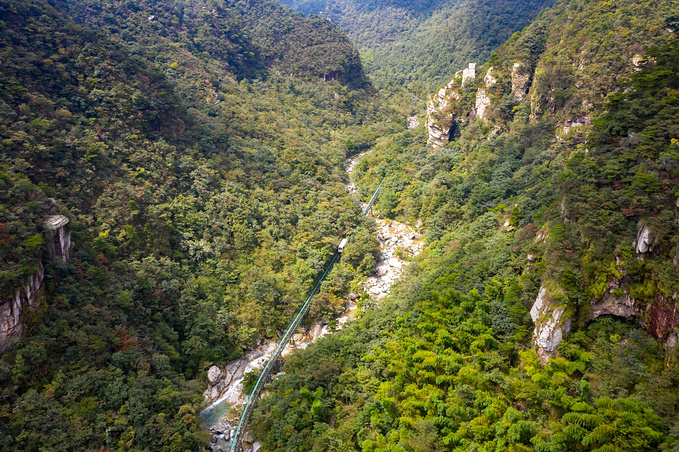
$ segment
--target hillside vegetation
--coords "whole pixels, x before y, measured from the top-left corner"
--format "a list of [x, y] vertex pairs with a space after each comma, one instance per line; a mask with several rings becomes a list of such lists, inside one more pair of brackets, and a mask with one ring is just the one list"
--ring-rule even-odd
[[[310, 317], [327, 318], [341, 306], [351, 283], [373, 269], [378, 242], [344, 188], [344, 161], [347, 155], [369, 145], [377, 135], [402, 128], [373, 102], [353, 45], [327, 21], [293, 15], [275, 3], [255, 1], [230, 5], [213, 2], [97, 2], [25, 0], [0, 3], [0, 301], [10, 304], [15, 290], [43, 266], [46, 272], [37, 310], [26, 309], [21, 318], [25, 332], [0, 359], [0, 447], [4, 450], [196, 450], [209, 440], [196, 415], [202, 404], [203, 376], [209, 365], [229, 362], [262, 337], [277, 338], [344, 235], [355, 230], [352, 257], [336, 267]], [[49, 256], [44, 219], [51, 214], [67, 215], [75, 247], [73, 258], [65, 263]], [[274, 28], [271, 21], [289, 24]]]
[[330, 19], [348, 34], [360, 51], [367, 71], [381, 89], [397, 92], [402, 87], [423, 98], [440, 84], [448, 81], [449, 74], [471, 62], [481, 63], [487, 60], [491, 53], [514, 33], [529, 24], [541, 9], [554, 4], [553, 0], [508, 1], [504, 0], [437, 0], [391, 1], [385, 0], [363, 1], [307, 0], [283, 0], [294, 9], [309, 14], [317, 14]]
[[[254, 415], [256, 430], [266, 450], [447, 451], [651, 451], [676, 449], [678, 396], [676, 330], [677, 259], [679, 175], [679, 113], [676, 2], [588, 1], [560, 2], [506, 42], [476, 72], [476, 79], [462, 87], [460, 77], [442, 91], [450, 101], [433, 120], [443, 125], [446, 114], [452, 115], [452, 140], [437, 148], [428, 147], [426, 126], [380, 138], [373, 151], [357, 167], [357, 176], [365, 185], [377, 175], [387, 175], [378, 208], [383, 215], [416, 224], [421, 219], [428, 247], [412, 264], [404, 282], [383, 306], [366, 306], [362, 318], [351, 327], [291, 358]], [[535, 345], [534, 327], [543, 328], [555, 311], [560, 313], [552, 328], [564, 334], [554, 351]], [[608, 314], [594, 318], [604, 299], [621, 303], [631, 299], [637, 314], [625, 318]], [[539, 296], [552, 308], [531, 319], [529, 311]], [[651, 231], [650, 247], [638, 248], [644, 227]], [[481, 114], [478, 98], [488, 98]]]
[[199, 1], [176, 0], [157, 2], [144, 0], [103, 2], [84, 0], [57, 0], [76, 21], [104, 32], [110, 37], [124, 43], [131, 53], [158, 65], [179, 63], [170, 59], [180, 57], [177, 53], [188, 52], [195, 57], [219, 62], [222, 69], [240, 78], [264, 77], [270, 72], [307, 78], [335, 79], [356, 88], [362, 88], [367, 86], [358, 55], [351, 42], [338, 32], [332, 24], [318, 17], [304, 17], [292, 14], [276, 2], [267, 0], [233, 1]]
[[[346, 190], [345, 158], [370, 149], [352, 173], [360, 195], [366, 197], [385, 176], [377, 208], [381, 215], [411, 224], [423, 232], [426, 246], [383, 304], [360, 296], [356, 322], [290, 356], [253, 414], [252, 431], [265, 451], [671, 451], [679, 448], [679, 370], [677, 297], [679, 285], [679, 21], [677, 0], [572, 0], [554, 5], [548, 1], [511, 2], [504, 0], [292, 3], [295, 8], [329, 17], [304, 16], [269, 0], [109, 0], [0, 0], [0, 306], [7, 308], [44, 269], [43, 285], [19, 316], [24, 334], [12, 336], [0, 358], [0, 449], [5, 450], [202, 450], [211, 440], [199, 418], [206, 371], [214, 364], [222, 367], [264, 338], [277, 339], [342, 239], [352, 234], [345, 252], [316, 297], [308, 322], [331, 319], [373, 270], [380, 251], [373, 220], [365, 218]], [[44, 219], [56, 213], [68, 217], [74, 253], [66, 262], [51, 255]], [[425, 115], [422, 99], [431, 93], [429, 122], [408, 130], [400, 113]], [[470, 61], [479, 63], [473, 80], [454, 75]], [[433, 125], [450, 134], [428, 146]], [[361, 57], [335, 22], [366, 52]]]

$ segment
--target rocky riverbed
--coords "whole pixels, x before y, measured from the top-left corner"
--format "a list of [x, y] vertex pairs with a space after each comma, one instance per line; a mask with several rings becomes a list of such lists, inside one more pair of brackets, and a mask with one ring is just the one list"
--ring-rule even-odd
[[374, 274], [368, 278], [363, 289], [372, 297], [380, 299], [388, 295], [391, 287], [401, 276], [410, 258], [415, 256], [421, 252], [423, 247], [421, 239], [422, 235], [414, 230], [410, 226], [378, 217], [376, 221], [378, 225], [377, 236], [380, 242], [382, 253], [381, 257], [377, 264]]
[[[224, 369], [212, 365], [208, 372], [208, 387], [204, 393], [205, 400], [210, 406], [202, 413], [215, 439], [211, 449], [216, 452], [228, 450], [228, 443], [238, 420], [236, 414], [240, 412], [240, 408], [247, 400], [247, 395], [243, 391], [243, 381], [246, 374], [262, 367], [273, 352], [276, 346], [275, 341], [264, 341], [253, 349], [246, 351], [242, 357], [230, 363]], [[375, 218], [378, 226], [376, 232], [381, 248], [381, 256], [377, 263], [375, 271], [364, 283], [363, 289], [373, 300], [378, 301], [388, 295], [391, 287], [402, 275], [410, 259], [422, 251], [421, 234], [408, 225], [379, 217]], [[344, 312], [332, 322], [332, 328], [326, 323], [317, 323], [306, 329], [302, 329], [295, 335], [282, 354], [283, 358], [297, 349], [302, 349], [322, 337], [338, 329], [352, 319], [357, 306], [356, 302], [360, 294], [353, 293], [347, 298]], [[246, 435], [243, 446], [245, 452], [256, 452], [260, 446]], [[365, 152], [347, 161], [347, 173], [350, 174]], [[356, 192], [356, 186], [349, 182], [347, 190], [352, 193]]]

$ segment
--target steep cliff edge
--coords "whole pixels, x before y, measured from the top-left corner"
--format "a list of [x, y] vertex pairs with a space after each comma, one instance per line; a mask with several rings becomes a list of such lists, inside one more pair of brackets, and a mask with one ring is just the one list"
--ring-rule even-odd
[[440, 89], [438, 93], [432, 96], [427, 101], [426, 118], [426, 125], [428, 133], [428, 144], [433, 147], [440, 147], [450, 140], [451, 134], [454, 135], [454, 127], [456, 120], [452, 111], [452, 102], [459, 100], [459, 94], [455, 88], [457, 79], [453, 79], [449, 84]]
[[73, 251], [73, 245], [71, 241], [71, 233], [68, 227], [69, 219], [68, 217], [61, 215], [53, 215], [44, 221], [45, 228], [51, 232], [51, 236], [48, 240], [48, 244], [50, 253], [53, 258], [58, 259], [65, 263], [72, 257]]
[[41, 264], [39, 264], [37, 271], [32, 275], [27, 278], [25, 285], [17, 288], [14, 297], [10, 298], [0, 297], [0, 352], [4, 352], [12, 348], [13, 342], [21, 338], [23, 334], [27, 315], [29, 311], [35, 311], [39, 308], [43, 294], [42, 291], [42, 283], [44, 276], [44, 270]]
[[[0, 352], [7, 351], [12, 347], [12, 343], [22, 337], [29, 313], [37, 311], [40, 307], [44, 297], [43, 281], [45, 274], [42, 262], [37, 262], [34, 273], [27, 277], [25, 283], [16, 289], [13, 297], [7, 298], [0, 296]], [[62, 215], [53, 215], [46, 219], [43, 224], [50, 235], [48, 245], [51, 257], [65, 263], [71, 258], [73, 250], [71, 240], [71, 234], [68, 228], [69, 218]]]
[[[502, 133], [515, 134], [522, 127], [535, 127], [551, 137], [549, 158], [557, 195], [560, 210], [545, 223], [544, 237], [535, 244], [541, 249], [540, 260], [546, 264], [542, 286], [533, 299], [531, 315], [535, 325], [534, 341], [545, 357], [554, 352], [570, 330], [605, 315], [636, 319], [658, 339], [672, 342], [677, 320], [677, 229], [679, 214], [675, 208], [677, 145], [674, 128], [661, 118], [671, 116], [676, 106], [672, 93], [676, 84], [676, 65], [673, 61], [676, 27], [671, 15], [671, 1], [658, 4], [658, 14], [649, 15], [649, 5], [618, 1], [615, 8], [608, 4], [583, 1], [569, 4], [561, 3], [541, 14], [529, 27], [515, 35], [492, 55], [489, 62], [474, 68], [485, 77], [465, 77], [460, 70], [452, 81], [429, 99], [427, 106], [428, 143], [433, 149], [448, 146], [454, 149], [470, 147], [470, 139], [492, 139]], [[651, 24], [642, 25], [636, 17], [647, 17]], [[523, 208], [520, 201], [514, 209], [518, 215]], [[499, 168], [492, 176], [503, 180]], [[603, 25], [608, 31], [606, 37], [600, 34]], [[524, 150], [523, 163], [531, 162]], [[662, 49], [652, 47], [668, 41]], [[462, 140], [453, 146], [446, 143]], [[655, 106], [646, 110], [641, 105]]]

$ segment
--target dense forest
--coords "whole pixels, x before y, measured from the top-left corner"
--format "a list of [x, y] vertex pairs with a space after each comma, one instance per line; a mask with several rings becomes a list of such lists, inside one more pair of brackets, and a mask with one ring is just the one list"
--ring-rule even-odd
[[[277, 337], [347, 230], [358, 230], [350, 258], [337, 266], [310, 318], [326, 318], [336, 311], [351, 283], [373, 269], [378, 242], [344, 188], [344, 159], [369, 144], [380, 134], [404, 128], [403, 121], [393, 122], [377, 103], [364, 100], [371, 90], [352, 44], [327, 21], [295, 15], [274, 3], [254, 1], [229, 5], [219, 2], [71, 2], [0, 1], [1, 56], [0, 83], [0, 200], [0, 298], [9, 307], [15, 291], [44, 268], [38, 304], [20, 314], [25, 337], [10, 336], [10, 350], [0, 358], [0, 443], [3, 450], [73, 449], [196, 450], [208, 440], [197, 417], [207, 366], [229, 362], [262, 337]], [[49, 255], [50, 232], [42, 224], [46, 217], [57, 214], [68, 217], [74, 256], [66, 263]], [[271, 27], [271, 21], [289, 23], [285, 28]]]
[[[355, 322], [288, 357], [253, 415], [252, 434], [264, 451], [670, 451], [679, 449], [679, 352], [676, 348], [679, 272], [679, 5], [676, 0], [464, 1], [289, 1], [297, 13], [271, 0], [0, 0], [0, 447], [4, 450], [204, 450], [212, 439], [200, 418], [207, 369], [228, 364], [264, 339], [277, 339], [334, 253], [341, 238], [351, 232], [351, 240], [315, 300], [307, 322], [332, 320], [375, 267], [380, 251], [375, 228], [346, 189], [346, 158], [367, 151], [351, 176], [363, 198], [385, 177], [376, 212], [421, 230], [426, 246], [385, 301], [375, 304], [362, 295]], [[538, 340], [546, 324], [561, 334], [551, 350]], [[444, 129], [450, 138], [432, 147], [431, 125]], [[476, 76], [462, 82], [459, 73], [470, 62], [477, 62]], [[44, 225], [48, 217], [69, 221], [58, 233]], [[613, 316], [606, 306], [618, 304], [631, 312]], [[415, 114], [422, 124], [407, 129], [405, 115]], [[425, 124], [425, 96], [432, 108]], [[538, 298], [544, 311], [531, 312]]]
[[394, 106], [403, 108], [402, 103], [409, 98], [400, 91], [404, 88], [414, 96], [426, 97], [430, 92], [449, 79], [451, 73], [470, 62], [485, 62], [492, 52], [512, 35], [530, 23], [540, 10], [553, 4], [553, 0], [534, 0], [517, 2], [504, 0], [419, 0], [397, 1], [381, 0], [367, 1], [359, 0], [345, 1], [323, 0], [285, 0], [281, 1], [297, 10], [326, 17], [339, 25], [357, 45], [367, 72], [383, 91], [400, 93], [403, 98]]
[[[498, 48], [463, 87], [460, 74], [438, 94], [450, 99], [433, 124], [451, 118], [451, 140], [433, 148], [427, 145], [427, 127], [423, 126], [380, 138], [369, 155], [358, 166], [357, 179], [367, 185], [376, 175], [387, 175], [378, 207], [382, 215], [414, 224], [421, 220], [428, 248], [412, 262], [408, 275], [383, 306], [366, 308], [356, 323], [288, 360], [255, 415], [255, 428], [266, 450], [407, 451], [639, 451], [676, 450], [678, 442], [679, 381], [676, 342], [676, 292], [679, 287], [677, 201], [679, 195], [678, 98], [679, 79], [676, 2], [576, 1], [558, 3]], [[563, 338], [552, 351], [538, 341], [539, 329], [550, 319]], [[611, 301], [633, 304], [636, 315], [611, 314], [600, 306]], [[529, 312], [538, 299], [555, 311]]]

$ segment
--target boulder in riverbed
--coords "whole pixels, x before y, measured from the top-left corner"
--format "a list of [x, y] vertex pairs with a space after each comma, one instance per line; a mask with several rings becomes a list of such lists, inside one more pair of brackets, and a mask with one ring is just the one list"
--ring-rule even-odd
[[218, 366], [212, 366], [208, 371], [207, 378], [210, 385], [213, 386], [217, 384], [220, 380], [221, 379], [223, 374], [221, 370]]

